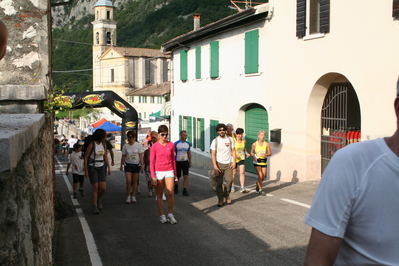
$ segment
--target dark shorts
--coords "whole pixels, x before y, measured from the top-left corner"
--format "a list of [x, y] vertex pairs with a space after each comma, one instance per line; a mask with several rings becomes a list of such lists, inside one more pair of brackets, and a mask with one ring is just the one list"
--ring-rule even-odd
[[268, 166], [266, 165], [262, 165], [254, 164], [254, 167], [258, 167], [265, 168]]
[[124, 170], [126, 174], [126, 172], [133, 173], [139, 173], [140, 171], [140, 164], [133, 164], [125, 163]]
[[63, 146], [61, 147], [62, 151], [66, 151], [68, 148], [69, 147]]
[[73, 178], [73, 182], [74, 184], [77, 183], [83, 183], [84, 181], [84, 175], [72, 174]]
[[97, 183], [100, 182], [106, 182], [106, 166], [98, 167], [89, 166], [89, 176], [91, 184]]
[[176, 175], [179, 179], [181, 176], [181, 172], [183, 172], [183, 176], [189, 174], [189, 162], [187, 161], [176, 161]]
[[74, 149], [73, 148], [69, 148], [69, 154], [73, 154], [72, 153]]
[[237, 169], [240, 165], [244, 165], [245, 164], [245, 160], [242, 160], [236, 163], [236, 167]]

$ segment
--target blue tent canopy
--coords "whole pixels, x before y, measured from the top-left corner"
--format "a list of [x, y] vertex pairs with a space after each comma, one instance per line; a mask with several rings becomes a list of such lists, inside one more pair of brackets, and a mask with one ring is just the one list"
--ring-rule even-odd
[[122, 129], [122, 127], [120, 126], [118, 126], [108, 121], [105, 122], [93, 130], [99, 129], [103, 129], [108, 133], [117, 133], [121, 131]]

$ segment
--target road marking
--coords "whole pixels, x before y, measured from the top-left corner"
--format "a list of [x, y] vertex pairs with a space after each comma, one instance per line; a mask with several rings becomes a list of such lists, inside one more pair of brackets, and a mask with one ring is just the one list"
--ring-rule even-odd
[[283, 198], [281, 200], [294, 204], [300, 206], [304, 207], [309, 209], [311, 206], [311, 205], [306, 204], [292, 200]]
[[[310, 209], [311, 205], [306, 204], [292, 200], [283, 198], [280, 199], [280, 200], [297, 205], [303, 207]], [[190, 171], [190, 173], [195, 175], [209, 180], [209, 176], [206, 176]], [[256, 190], [246, 190], [250, 193], [257, 193]], [[267, 193], [266, 196], [273, 197], [274, 195]], [[235, 186], [234, 186], [235, 188], [237, 187]]]
[[[92, 233], [83, 212], [81, 208], [76, 208], [76, 212], [78, 215], [86, 241], [86, 243], [88, 251], [90, 258], [91, 264], [97, 266], [102, 266], [102, 262]], [[62, 174], [64, 180], [67, 186], [72, 202], [74, 206], [78, 206], [79, 204], [78, 200], [73, 198], [73, 188], [69, 181], [68, 177], [66, 174]], [[64, 172], [64, 168], [61, 164], [57, 157], [56, 159], [61, 169], [60, 173]]]
[[78, 208], [77, 207], [76, 211], [78, 215], [84, 234], [91, 262], [92, 265], [101, 266], [102, 264], [101, 258], [98, 251], [93, 235], [83, 213], [82, 209]]

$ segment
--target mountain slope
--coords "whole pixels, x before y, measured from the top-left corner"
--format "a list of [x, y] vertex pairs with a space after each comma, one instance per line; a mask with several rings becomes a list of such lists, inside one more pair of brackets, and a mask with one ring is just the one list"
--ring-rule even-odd
[[[187, 33], [193, 29], [193, 13], [201, 13], [201, 26], [202, 26], [238, 12], [228, 7], [231, 5], [229, 0], [128, 0], [115, 2], [115, 10], [117, 25], [117, 46], [149, 48], [159, 49], [161, 44], [177, 36]], [[92, 71], [60, 73], [56, 71], [66, 71], [86, 69], [92, 69], [92, 27], [91, 23], [94, 19], [94, 5], [96, 1], [90, 0], [77, 0], [72, 6], [53, 8], [53, 18], [54, 22], [53, 35], [53, 83], [56, 90], [64, 89], [66, 91], [83, 91], [92, 89]]]

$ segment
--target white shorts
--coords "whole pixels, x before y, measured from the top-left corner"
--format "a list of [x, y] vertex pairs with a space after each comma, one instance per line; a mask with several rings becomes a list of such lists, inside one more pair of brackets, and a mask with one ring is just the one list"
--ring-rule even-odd
[[174, 178], [175, 174], [174, 176], [174, 171], [172, 170], [168, 171], [156, 171], [155, 173], [157, 181], [158, 180], [163, 180], [165, 178]]

